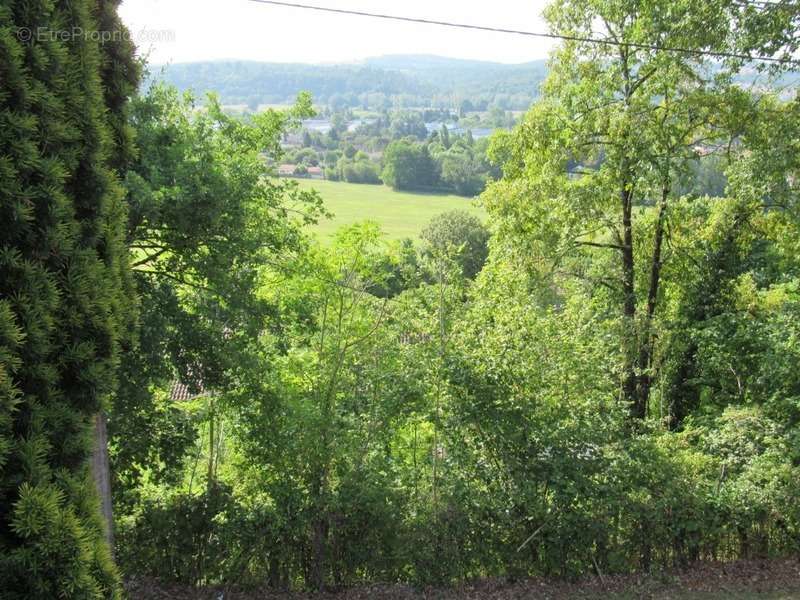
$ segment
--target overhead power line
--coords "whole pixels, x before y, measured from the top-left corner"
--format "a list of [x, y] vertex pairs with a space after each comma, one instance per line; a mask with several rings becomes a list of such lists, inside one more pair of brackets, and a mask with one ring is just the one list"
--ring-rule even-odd
[[764, 0], [742, 0], [739, 4], [747, 6], [748, 5], [764, 7], [769, 8], [769, 7], [784, 8], [792, 8], [790, 4], [783, 0], [776, 1]]
[[612, 46], [619, 46], [639, 49], [680, 53], [721, 58], [730, 58], [751, 61], [767, 62], [800, 66], [800, 60], [796, 60], [728, 52], [717, 52], [688, 48], [655, 45], [632, 42], [621, 42], [608, 39], [519, 30], [428, 19], [328, 7], [275, 0], [246, 0], [254, 3], [299, 9], [396, 21], [499, 33], [541, 38], [554, 39]]

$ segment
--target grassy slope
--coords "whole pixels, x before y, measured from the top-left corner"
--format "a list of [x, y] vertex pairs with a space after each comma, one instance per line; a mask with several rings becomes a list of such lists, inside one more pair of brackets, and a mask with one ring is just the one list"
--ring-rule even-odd
[[301, 187], [317, 189], [325, 202], [328, 211], [334, 213], [333, 219], [323, 221], [315, 226], [315, 230], [322, 239], [329, 238], [341, 226], [364, 220], [376, 221], [389, 239], [399, 239], [409, 237], [416, 240], [422, 230], [433, 217], [443, 212], [455, 209], [464, 209], [485, 220], [485, 211], [476, 205], [476, 201], [458, 196], [396, 192], [385, 186], [381, 186], [316, 180], [299, 180]]

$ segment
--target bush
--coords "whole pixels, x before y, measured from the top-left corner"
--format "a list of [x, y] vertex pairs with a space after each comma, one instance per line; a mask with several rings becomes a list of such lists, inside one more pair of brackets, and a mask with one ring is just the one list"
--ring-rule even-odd
[[379, 176], [378, 167], [370, 162], [363, 161], [346, 164], [343, 168], [342, 172], [344, 180], [351, 183], [372, 184], [381, 184], [382, 182]]
[[118, 534], [119, 562], [127, 572], [145, 574], [165, 580], [194, 585], [221, 581], [227, 577], [226, 568], [230, 562], [232, 546], [229, 539], [223, 539], [220, 524], [229, 522], [235, 509], [229, 488], [219, 485], [198, 495], [179, 493], [162, 500], [149, 500], [145, 501], [138, 516], [131, 522], [121, 522]]

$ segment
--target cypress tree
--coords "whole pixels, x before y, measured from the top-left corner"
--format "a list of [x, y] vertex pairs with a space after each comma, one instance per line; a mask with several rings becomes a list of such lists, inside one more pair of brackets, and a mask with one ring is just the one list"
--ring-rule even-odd
[[[117, 174], [131, 155], [131, 137], [125, 124], [125, 104], [139, 77], [131, 45], [116, 15], [116, 0], [5, 0], [0, 6], [0, 595], [4, 598], [103, 598], [119, 596], [119, 581], [104, 534], [104, 526], [89, 469], [93, 424], [113, 388], [119, 349], [129, 331], [134, 312], [124, 238], [125, 207]], [[98, 32], [108, 32], [114, 39], [104, 41]]]

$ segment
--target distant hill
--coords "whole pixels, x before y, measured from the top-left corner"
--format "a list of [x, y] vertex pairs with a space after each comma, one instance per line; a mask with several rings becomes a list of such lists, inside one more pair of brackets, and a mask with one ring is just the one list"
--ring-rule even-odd
[[448, 70], [457, 71], [490, 71], [494, 70], [507, 71], [512, 71], [536, 69], [544, 69], [546, 61], [542, 60], [513, 64], [467, 59], [463, 59], [421, 54], [403, 54], [399, 55], [388, 55], [364, 59], [363, 64], [384, 69], [419, 72]]
[[[369, 59], [365, 62], [368, 66], [392, 72], [399, 72], [430, 85], [444, 93], [456, 93], [471, 99], [493, 93], [525, 96], [526, 100], [535, 98], [541, 83], [547, 75], [546, 61], [542, 60], [519, 64], [509, 64], [457, 59], [426, 55], [395, 55]], [[523, 108], [527, 108], [529, 102], [523, 102]]]
[[425, 55], [398, 55], [373, 58], [355, 64], [319, 65], [241, 61], [221, 61], [184, 63], [151, 67], [152, 77], [165, 79], [182, 90], [193, 89], [200, 97], [209, 91], [217, 91], [224, 104], [243, 104], [255, 108], [259, 105], [291, 102], [299, 91], [310, 91], [316, 103], [337, 107], [389, 108], [402, 107], [437, 107], [457, 109], [467, 100], [467, 107], [482, 110], [495, 106], [508, 110], [522, 110], [528, 107], [537, 94], [539, 86], [546, 74], [545, 61], [511, 65], [498, 63], [464, 60]]

